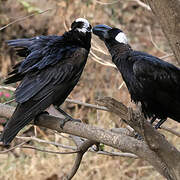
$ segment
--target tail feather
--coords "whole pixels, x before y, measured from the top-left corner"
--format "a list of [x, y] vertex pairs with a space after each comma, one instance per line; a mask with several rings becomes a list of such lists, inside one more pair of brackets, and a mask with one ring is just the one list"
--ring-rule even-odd
[[5, 84], [9, 84], [20, 81], [21, 80], [24, 78], [24, 74], [16, 73], [18, 74], [13, 74], [15, 75], [11, 76], [4, 81]]
[[17, 55], [21, 57], [25, 57], [29, 55], [31, 51], [28, 49], [33, 43], [33, 38], [28, 38], [30, 39], [19, 39], [11, 40], [7, 41], [7, 43], [8, 45], [13, 47], [16, 48]]
[[2, 141], [4, 145], [8, 145], [14, 138], [20, 130], [32, 121], [34, 117], [35, 117], [41, 112], [45, 110], [51, 103], [51, 93], [47, 94], [42, 100], [38, 102], [36, 101], [28, 101], [22, 104], [18, 104], [15, 111], [12, 116], [7, 123], [4, 129], [2, 135], [1, 133], [0, 141]]
[[[29, 116], [27, 119], [19, 119], [18, 118], [19, 122], [13, 126], [11, 123], [7, 123], [7, 125], [4, 130], [2, 134], [1, 135], [0, 141], [2, 141], [4, 145], [8, 145], [15, 137], [21, 129], [27, 125], [33, 118]], [[16, 121], [17, 120], [12, 117], [9, 121], [10, 122]]]
[[7, 41], [8, 45], [14, 47], [22, 47], [27, 48], [32, 45], [33, 39], [34, 38], [28, 38], [30, 39], [26, 38], [28, 39], [25, 38], [24, 39], [20, 39], [10, 40]]

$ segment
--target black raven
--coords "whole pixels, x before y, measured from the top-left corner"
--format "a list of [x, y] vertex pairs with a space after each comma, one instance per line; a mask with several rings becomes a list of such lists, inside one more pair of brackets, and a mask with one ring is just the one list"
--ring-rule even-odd
[[127, 39], [124, 33], [120, 29], [116, 28], [112, 28], [106, 25], [98, 25], [93, 28], [93, 33], [103, 40], [111, 55], [113, 61], [122, 75], [123, 79], [125, 82], [129, 91], [132, 100], [136, 103], [140, 102], [142, 107], [142, 111], [146, 118], [152, 118], [150, 123], [154, 123], [155, 119], [161, 119], [155, 126], [156, 129], [160, 127], [162, 123], [166, 121], [167, 117], [169, 117], [178, 122], [180, 122], [180, 68], [173, 65], [158, 58], [143, 52], [133, 50], [128, 43]]
[[[1, 140], [4, 145], [8, 145], [20, 130], [39, 114], [51, 105], [60, 106], [65, 100], [76, 85], [79, 80], [85, 66], [90, 49], [91, 37], [91, 33], [92, 29], [91, 26], [87, 20], [82, 18], [78, 18], [72, 23], [70, 31], [66, 32], [61, 36], [51, 35], [53, 36], [38, 36], [33, 38], [12, 40], [8, 41], [8, 45], [17, 48], [17, 54], [22, 57], [24, 57], [23, 61], [14, 66], [14, 70], [10, 73], [10, 77], [6, 79], [5, 83], [7, 84], [21, 81], [15, 92], [15, 99], [18, 104], [14, 113], [7, 123], [1, 136]], [[66, 113], [59, 108], [59, 110], [65, 114], [68, 118], [72, 120]]]

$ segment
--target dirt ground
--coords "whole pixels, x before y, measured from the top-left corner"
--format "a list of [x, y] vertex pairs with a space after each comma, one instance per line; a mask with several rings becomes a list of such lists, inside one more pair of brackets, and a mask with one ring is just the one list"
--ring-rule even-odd
[[[69, 28], [72, 21], [79, 17], [84, 17], [88, 19], [92, 26], [100, 23], [120, 28], [125, 32], [129, 40], [129, 43], [134, 49], [144, 51], [156, 56], [161, 57], [171, 53], [168, 43], [156, 19], [151, 11], [139, 5], [137, 2], [124, 0], [119, 1], [91, 0], [56, 0], [52, 1], [48, 0], [0, 0], [0, 28], [13, 21], [22, 17], [45, 10], [50, 9], [48, 12], [30, 17], [12, 24], [0, 31], [0, 81], [2, 82], [11, 68], [18, 60], [13, 50], [8, 47], [5, 41], [9, 39], [31, 37], [39, 35], [50, 35], [55, 34], [60, 35]], [[135, 107], [130, 98], [129, 94], [125, 85], [121, 86], [123, 81], [120, 74], [115, 68], [101, 64], [97, 62], [97, 56], [107, 62], [111, 63], [111, 59], [106, 49], [98, 39], [93, 36], [92, 45], [92, 54], [89, 56], [88, 61], [80, 81], [69, 97], [70, 98], [89, 103], [95, 104], [95, 100], [100, 97], [109, 96], [118, 100], [129, 106]], [[16, 149], [11, 152], [0, 155], [0, 180], [60, 180], [71, 168], [74, 161], [75, 155], [60, 155], [50, 154], [29, 149]], [[111, 157], [88, 152], [84, 157], [79, 170], [73, 179], [76, 180], [133, 180], [163, 180], [164, 178], [157, 172], [145, 161], [138, 159], [119, 157]], [[63, 105], [63, 109], [74, 117], [80, 119], [84, 122], [104, 128], [111, 128], [117, 126], [113, 120], [118, 117], [105, 111], [99, 111], [74, 104], [65, 102]], [[42, 128], [37, 128], [37, 137], [43, 139], [50, 141], [54, 141], [68, 145], [74, 145], [71, 141], [49, 130]], [[162, 130], [160, 130], [171, 143], [180, 150], [180, 139], [176, 136]], [[31, 142], [31, 145], [41, 148], [56, 151], [65, 151], [64, 149], [36, 142]], [[164, 125], [173, 128], [177, 131], [180, 131], [180, 125], [174, 121], [169, 119]], [[19, 133], [24, 136], [34, 135], [34, 129], [28, 126]], [[173, 55], [164, 60], [177, 65]], [[18, 144], [21, 140], [17, 139], [11, 145]], [[104, 146], [104, 149], [111, 151], [111, 148]], [[103, 52], [96, 51], [99, 47]], [[0, 97], [1, 102], [7, 101]], [[0, 92], [7, 92], [0, 88]], [[119, 126], [126, 126], [123, 123]], [[11, 86], [16, 86], [16, 83]], [[7, 91], [12, 95], [12, 92]], [[0, 126], [1, 131], [3, 126]]]

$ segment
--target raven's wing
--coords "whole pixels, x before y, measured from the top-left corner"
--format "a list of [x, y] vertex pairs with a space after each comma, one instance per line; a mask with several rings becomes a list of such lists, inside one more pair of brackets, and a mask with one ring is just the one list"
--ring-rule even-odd
[[77, 48], [75, 52], [71, 54], [66, 54], [56, 65], [52, 64], [45, 68], [37, 71], [28, 72], [18, 87], [15, 92], [16, 101], [19, 103], [23, 103], [27, 101], [36, 95], [37, 98], [39, 91], [43, 91], [39, 94], [44, 94], [42, 92], [46, 91], [47, 95], [49, 92], [47, 91], [53, 90], [53, 87], [59, 86], [61, 84], [67, 82], [67, 84], [77, 77], [78, 76], [79, 78], [86, 62], [88, 54], [88, 51], [83, 48]]
[[57, 64], [60, 60], [64, 58], [64, 56], [68, 56], [67, 54], [71, 55], [75, 52], [77, 47], [73, 46], [74, 45], [69, 46], [64, 44], [64, 40], [62, 36], [38, 36], [38, 37], [26, 39], [20, 39], [12, 40], [8, 41], [8, 45], [16, 48], [17, 52], [17, 54], [23, 57], [25, 57], [25, 59], [16, 65], [14, 66], [13, 71], [8, 75], [13, 75], [4, 82], [7, 84], [19, 81], [23, 79], [26, 73], [30, 72], [31, 71], [37, 71], [47, 67], [47, 66]]
[[170, 92], [178, 90], [179, 92], [180, 88], [180, 83], [179, 85], [180, 77], [180, 69], [169, 63], [161, 60], [155, 57], [151, 56], [136, 56], [135, 59], [133, 66], [133, 71], [137, 79], [139, 80], [141, 84], [145, 86], [148, 85], [150, 89], [153, 85], [157, 85], [158, 88], [164, 91], [170, 91]]
[[78, 48], [70, 57], [66, 58], [61, 62], [55, 65], [46, 67], [47, 68], [42, 69], [37, 72], [28, 72], [19, 86], [16, 91], [16, 101], [19, 103], [14, 113], [11, 118], [7, 123], [3, 132], [1, 138], [4, 144], [9, 144], [19, 131], [21, 129], [31, 121], [36, 115], [44, 110], [56, 101], [60, 101], [62, 103], [77, 83], [83, 70], [85, 64], [88, 56], [88, 51], [83, 48]]
[[38, 72], [32, 72], [27, 74], [24, 78], [20, 84], [17, 88], [15, 92], [15, 94], [16, 102], [21, 103], [23, 103], [27, 101], [34, 96], [40, 91], [49, 86], [56, 86], [56, 84], [60, 84], [64, 82], [66, 79], [66, 81], [74, 75], [74, 68], [72, 64], [64, 64], [60, 65], [56, 65], [55, 67], [51, 67], [44, 69], [37, 73]]
[[136, 60], [138, 60], [134, 62], [133, 69], [133, 71], [138, 83], [139, 83], [141, 88], [139, 88], [136, 92], [140, 94], [138, 94], [140, 98], [142, 103], [148, 103], [147, 111], [150, 111], [151, 108], [155, 109], [152, 111], [157, 111], [157, 114], [166, 114], [166, 116], [170, 117], [175, 120], [179, 121], [180, 117], [180, 110], [179, 112], [180, 102], [180, 69], [171, 64], [170, 64], [155, 57], [143, 56], [136, 56]]

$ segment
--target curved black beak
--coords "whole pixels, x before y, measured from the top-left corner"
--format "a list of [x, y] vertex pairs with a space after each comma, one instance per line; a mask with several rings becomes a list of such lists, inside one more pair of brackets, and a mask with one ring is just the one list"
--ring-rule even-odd
[[110, 26], [99, 24], [101, 25], [98, 25], [94, 26], [92, 30], [94, 34], [98, 36], [99, 38], [103, 40], [104, 39], [108, 38], [108, 31], [112, 29]]

